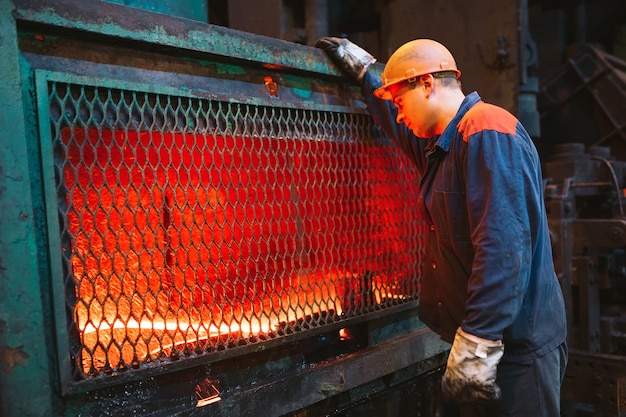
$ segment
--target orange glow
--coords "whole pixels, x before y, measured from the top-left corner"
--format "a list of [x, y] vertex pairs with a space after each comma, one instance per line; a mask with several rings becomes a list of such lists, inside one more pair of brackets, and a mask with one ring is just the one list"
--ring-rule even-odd
[[[381, 147], [316, 141], [227, 137], [181, 134], [65, 129], [62, 138], [67, 161], [63, 167], [66, 190], [68, 231], [72, 239], [71, 267], [76, 287], [75, 321], [82, 343], [80, 366], [85, 374], [136, 366], [143, 362], [186, 352], [202, 353], [264, 334], [271, 334], [302, 319], [325, 313], [336, 318], [345, 313], [352, 314], [388, 300], [402, 300], [418, 292], [410, 278], [418, 258], [415, 225], [415, 190], [402, 189], [402, 184], [412, 184], [411, 172], [390, 168], [388, 151]], [[361, 278], [373, 270], [365, 289]]]

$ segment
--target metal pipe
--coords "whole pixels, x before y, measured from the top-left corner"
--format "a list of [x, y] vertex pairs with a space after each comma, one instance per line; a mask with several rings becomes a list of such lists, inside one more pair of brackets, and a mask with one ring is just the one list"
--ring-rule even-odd
[[581, 45], [587, 42], [587, 12], [586, 3], [581, 1], [580, 3], [575, 6], [576, 43]]
[[305, 19], [306, 41], [308, 45], [313, 45], [320, 37], [328, 35], [328, 0], [305, 0]]

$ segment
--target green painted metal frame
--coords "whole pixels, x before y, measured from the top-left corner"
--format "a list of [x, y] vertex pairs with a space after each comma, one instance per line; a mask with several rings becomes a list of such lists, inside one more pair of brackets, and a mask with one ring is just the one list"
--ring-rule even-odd
[[[57, 202], [57, 197], [54, 184], [56, 183], [54, 169], [51, 131], [48, 127], [50, 118], [48, 92], [48, 73], [44, 71], [35, 71], [35, 89], [36, 93], [40, 148], [41, 152], [42, 182], [45, 202]], [[50, 256], [50, 277], [52, 296], [52, 305], [54, 313], [55, 323], [56, 343], [60, 383], [63, 388], [70, 383], [70, 370], [71, 365], [69, 355], [60, 354], [60, 352], [70, 352], [68, 330], [69, 324], [66, 319], [64, 280], [61, 256]], [[60, 239], [58, 212], [55, 206], [46, 205], [46, 219], [49, 254], [62, 254], [62, 247]]]
[[249, 34], [223, 27], [209, 25], [189, 20], [173, 18], [165, 15], [153, 14], [149, 20], [139, 21], [131, 19], [125, 20], [124, 16], [129, 14], [126, 6], [106, 2], [84, 1], [77, 2], [59, 1], [52, 7], [48, 0], [28, 0], [15, 2], [15, 17], [19, 20], [89, 33], [108, 36], [112, 38], [151, 43], [165, 47], [175, 48], [189, 52], [197, 52], [235, 59], [250, 63], [267, 65], [270, 69], [278, 67], [304, 71], [331, 76], [342, 76], [340, 70], [334, 66], [322, 51], [278, 39]]

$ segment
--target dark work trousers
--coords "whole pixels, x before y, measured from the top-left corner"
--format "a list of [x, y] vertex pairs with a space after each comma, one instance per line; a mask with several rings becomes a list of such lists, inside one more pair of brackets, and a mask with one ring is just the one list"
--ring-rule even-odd
[[564, 343], [558, 347], [542, 357], [525, 362], [501, 362], [498, 367], [496, 381], [501, 389], [502, 397], [500, 401], [490, 403], [459, 406], [445, 405], [443, 412], [443, 417], [560, 417], [560, 389], [564, 375], [568, 356], [567, 347]]

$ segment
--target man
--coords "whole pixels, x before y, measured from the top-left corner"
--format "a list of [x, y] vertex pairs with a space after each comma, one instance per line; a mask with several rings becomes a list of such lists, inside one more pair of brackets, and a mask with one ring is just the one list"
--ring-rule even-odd
[[452, 346], [441, 386], [444, 398], [459, 405], [457, 412], [464, 416], [494, 416], [559, 417], [560, 388], [567, 359], [566, 341], [566, 321], [563, 297], [554, 269], [543, 197], [540, 161], [532, 140], [518, 120], [504, 109], [483, 102], [476, 91], [466, 96], [462, 91], [456, 62], [447, 48], [433, 40], [419, 39], [408, 42], [395, 51], [386, 64], [381, 79], [367, 68], [376, 60], [369, 53], [346, 39], [322, 38], [317, 43], [339, 67], [361, 85], [364, 98], [373, 119], [414, 161], [421, 175], [419, 187], [421, 214], [429, 226], [421, 283], [419, 314], [422, 320]]

